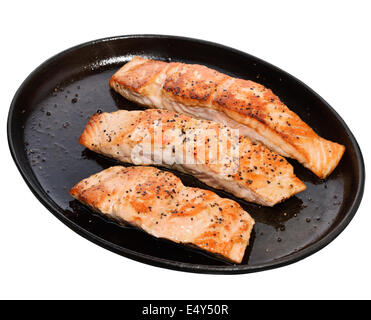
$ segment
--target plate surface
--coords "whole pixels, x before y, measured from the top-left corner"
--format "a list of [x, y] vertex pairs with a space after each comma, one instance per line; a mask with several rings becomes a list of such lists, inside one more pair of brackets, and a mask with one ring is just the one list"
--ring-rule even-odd
[[[184, 271], [214, 273], [242, 273], [263, 270], [288, 264], [301, 259], [319, 250], [330, 242], [343, 230], [353, 217], [361, 201], [365, 177], [363, 160], [358, 144], [342, 119], [325, 101], [303, 83], [280, 69], [248, 54], [217, 44], [194, 39], [170, 36], [148, 35], [136, 35], [108, 38], [90, 42], [69, 49], [49, 59], [32, 72], [18, 90], [12, 102], [8, 119], [8, 139], [11, 153], [20, 172], [34, 194], [53, 214], [72, 229], [95, 243], [124, 256], [150, 264]], [[90, 211], [69, 196], [68, 191], [78, 181], [117, 163], [87, 150], [78, 144], [78, 139], [90, 116], [98, 110], [109, 112], [119, 109], [143, 109], [122, 97], [109, 88], [108, 79], [119, 68], [134, 55], [164, 60], [203, 64], [233, 76], [256, 81], [273, 90], [289, 108], [293, 110], [321, 136], [340, 143], [346, 146], [346, 152], [339, 165], [327, 180], [321, 180], [294, 161], [289, 160], [294, 166], [296, 175], [307, 184], [307, 190], [272, 208], [267, 208], [245, 202], [226, 193], [209, 187], [190, 176], [173, 171], [188, 186], [194, 186], [212, 190], [221, 196], [233, 199], [252, 215], [256, 222], [249, 246], [242, 263], [237, 265], [220, 260], [197, 250], [152, 237], [134, 228], [120, 226]]]

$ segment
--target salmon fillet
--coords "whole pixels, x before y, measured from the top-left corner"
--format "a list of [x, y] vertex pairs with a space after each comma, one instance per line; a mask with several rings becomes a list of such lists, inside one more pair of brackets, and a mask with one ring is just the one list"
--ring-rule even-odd
[[251, 232], [255, 222], [246, 211], [241, 208], [239, 204], [229, 199], [222, 198], [210, 191], [196, 188], [185, 187], [174, 174], [151, 167], [129, 167], [115, 166], [87, 178], [76, 184], [70, 191], [71, 196], [100, 213], [120, 222], [125, 222], [140, 228], [153, 236], [170, 240], [179, 243], [192, 244], [211, 253], [220, 255], [236, 263], [241, 262], [249, 242]]
[[242, 134], [248, 137], [253, 141], [262, 143], [270, 149], [283, 156], [295, 159], [322, 179], [327, 177], [337, 166], [345, 150], [344, 146], [320, 137], [279, 99], [272, 91], [259, 84], [252, 81], [234, 78], [203, 66], [179, 63], [171, 63], [135, 57], [118, 71], [110, 78], [110, 86], [116, 91], [126, 98], [151, 108], [161, 108], [184, 113], [190, 116], [203, 119], [219, 121], [232, 128], [238, 128]]
[[143, 111], [131, 111], [121, 110], [116, 112], [96, 114], [92, 116], [79, 139], [80, 144], [95, 152], [114, 158], [120, 161], [141, 165], [156, 164], [176, 169], [191, 174], [211, 187], [222, 189], [248, 201], [267, 206], [272, 206], [284, 200], [305, 189], [305, 185], [293, 174], [293, 168], [285, 159], [262, 145], [251, 142], [248, 138], [236, 135], [233, 130], [217, 122], [196, 119], [167, 110], [150, 109]]

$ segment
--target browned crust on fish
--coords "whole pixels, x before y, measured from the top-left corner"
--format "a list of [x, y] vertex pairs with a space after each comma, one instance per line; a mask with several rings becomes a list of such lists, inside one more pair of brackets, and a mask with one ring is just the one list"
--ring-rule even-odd
[[92, 208], [94, 210], [121, 222], [125, 222], [136, 226], [156, 237], [165, 238], [180, 243], [192, 244], [211, 253], [220, 255], [234, 262], [241, 263], [255, 221], [243, 210], [239, 204], [229, 199], [222, 198], [210, 191], [196, 188], [185, 187], [174, 174], [151, 167], [130, 167], [114, 166], [79, 182], [70, 191], [71, 196]]
[[[175, 153], [185, 154], [190, 139], [196, 144], [201, 143], [205, 149], [193, 149], [200, 170], [210, 176], [216, 177], [223, 182], [223, 186], [211, 184], [208, 180], [201, 180], [213, 187], [223, 189], [247, 200], [263, 205], [272, 206], [306, 189], [303, 182], [296, 177], [293, 171], [293, 167], [282, 157], [260, 144], [254, 143], [244, 136], [233, 136], [231, 129], [217, 122], [196, 119], [166, 110], [150, 109], [143, 111], [131, 111], [121, 110], [116, 112], [97, 114], [93, 115], [80, 137], [79, 142], [89, 149], [124, 162], [131, 162], [130, 153], [133, 148], [142, 143], [145, 137], [149, 138], [153, 147], [168, 148], [173, 148]], [[214, 154], [206, 152], [218, 144], [219, 136], [213, 135], [224, 131], [226, 135], [222, 137], [227, 139], [228, 149], [222, 152], [218, 148]], [[159, 142], [155, 137], [154, 123], [161, 124], [162, 132]], [[235, 155], [231, 150], [238, 146], [237, 160], [230, 162]], [[183, 165], [183, 171], [195, 169]], [[197, 150], [205, 150], [205, 153], [198, 154]], [[174, 131], [178, 133], [174, 137]], [[151, 165], [153, 161], [151, 156]]]
[[[269, 147], [283, 155], [296, 159], [321, 178], [326, 178], [337, 166], [345, 151], [344, 146], [320, 137], [304, 122], [284, 104], [280, 100], [271, 90], [253, 81], [234, 78], [200, 65], [176, 63], [170, 63], [136, 57], [111, 77], [110, 84], [113, 89], [121, 93], [125, 90], [131, 91], [144, 96], [157, 95], [160, 101], [164, 99], [190, 107], [194, 106], [210, 108], [222, 112], [233, 120], [254, 130], [273, 144]], [[161, 108], [166, 107], [163, 103], [153, 102], [155, 103], [145, 102], [151, 107]], [[154, 90], [154, 84], [157, 80], [161, 85], [156, 84], [156, 89], [159, 85], [160, 90]], [[125, 95], [129, 100], [131, 96]]]

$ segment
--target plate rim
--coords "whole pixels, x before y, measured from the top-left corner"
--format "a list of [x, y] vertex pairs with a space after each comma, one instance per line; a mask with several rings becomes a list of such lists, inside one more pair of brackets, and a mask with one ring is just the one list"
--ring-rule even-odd
[[[234, 48], [210, 41], [187, 37], [171, 35], [157, 34], [131, 34], [129, 35], [123, 35], [107, 37], [89, 41], [74, 46], [60, 52], [47, 59], [33, 70], [25, 79], [15, 93], [9, 109], [7, 121], [7, 137], [9, 149], [14, 162], [22, 177], [31, 191], [41, 203], [56, 217], [71, 229], [78, 234], [98, 245], [113, 252], [134, 260], [154, 266], [181, 271], [197, 273], [222, 274], [236, 274], [249, 273], [273, 269], [288, 265], [299, 261], [306, 258], [322, 249], [334, 240], [348, 225], [353, 218], [359, 207], [363, 196], [365, 183], [365, 168], [363, 156], [357, 141], [345, 122], [340, 116], [321, 96], [300, 80], [293, 76], [289, 73], [263, 60], [252, 55]], [[26, 171], [17, 151], [13, 137], [13, 131], [12, 122], [18, 98], [31, 79], [36, 74], [43, 68], [53, 61], [69, 53], [87, 46], [113, 41], [124, 41], [130, 39], [155, 39], [153, 38], [170, 39], [175, 39], [190, 42], [194, 42], [227, 50], [236, 54], [252, 58], [286, 75], [302, 86], [322, 102], [333, 114], [343, 127], [353, 146], [355, 153], [355, 157], [358, 164], [358, 181], [356, 193], [351, 205], [347, 211], [343, 219], [328, 233], [321, 239], [289, 255], [281, 257], [276, 260], [251, 266], [247, 265], [238, 265], [218, 266], [188, 263], [169, 260], [142, 253], [122, 247], [97, 236], [70, 220], [64, 215], [59, 207], [42, 189], [35, 176], [29, 175]]]

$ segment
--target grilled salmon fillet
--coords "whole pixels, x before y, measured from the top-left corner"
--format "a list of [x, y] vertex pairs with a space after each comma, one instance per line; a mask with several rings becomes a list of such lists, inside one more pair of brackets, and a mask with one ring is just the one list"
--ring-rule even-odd
[[248, 137], [253, 141], [262, 143], [270, 149], [283, 156], [295, 159], [322, 179], [327, 177], [337, 166], [345, 150], [344, 146], [320, 137], [279, 99], [272, 91], [259, 84], [252, 81], [234, 78], [200, 65], [177, 63], [171, 63], [135, 57], [118, 71], [110, 78], [110, 86], [116, 91], [126, 98], [151, 108], [161, 108], [183, 113], [198, 118], [219, 121], [233, 128], [238, 128], [242, 134]]
[[248, 201], [267, 206], [272, 206], [284, 200], [305, 189], [305, 185], [293, 174], [293, 168], [285, 159], [262, 145], [251, 142], [247, 137], [235, 135], [235, 130], [216, 122], [192, 118], [185, 115], [166, 110], [148, 109], [144, 111], [131, 111], [121, 110], [116, 112], [96, 114], [92, 116], [79, 139], [80, 144], [95, 152], [114, 158], [120, 161], [142, 165], [155, 164], [173, 168], [193, 175], [200, 180], [210, 186], [218, 189], [222, 189]]
[[236, 263], [241, 262], [249, 242], [250, 234], [254, 225], [254, 221], [247, 212], [243, 210], [239, 204], [229, 199], [222, 198], [210, 191], [197, 188], [186, 187], [174, 174], [151, 167], [130, 167], [114, 166], [83, 180], [75, 185], [70, 191], [71, 196], [100, 213], [120, 222], [125, 222], [138, 227], [155, 237], [164, 238], [179, 243], [192, 244], [211, 253], [220, 255]]

